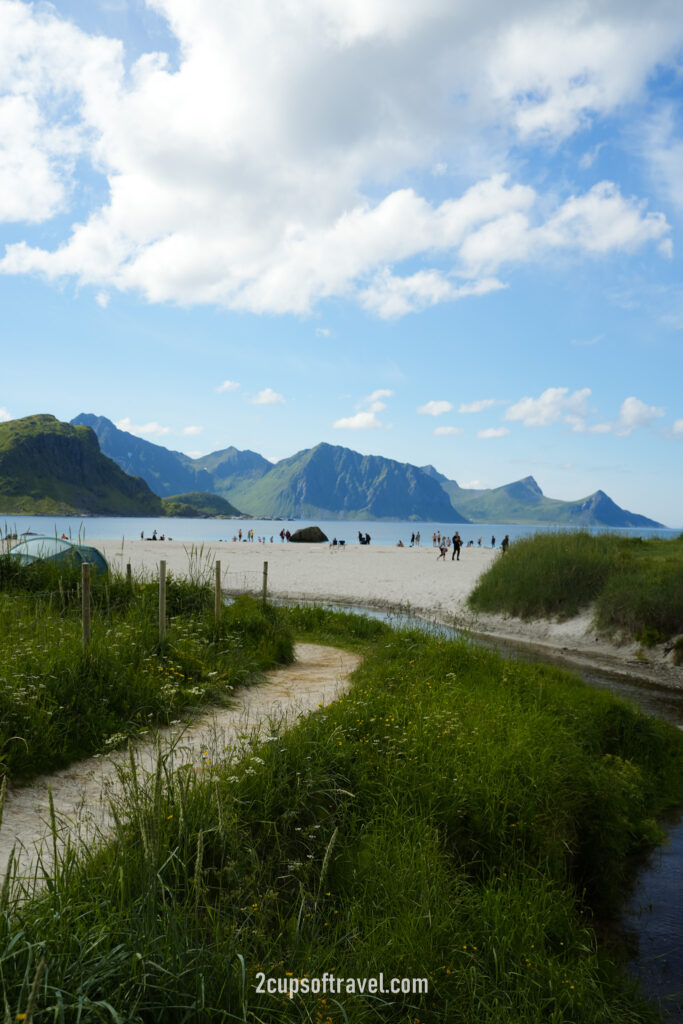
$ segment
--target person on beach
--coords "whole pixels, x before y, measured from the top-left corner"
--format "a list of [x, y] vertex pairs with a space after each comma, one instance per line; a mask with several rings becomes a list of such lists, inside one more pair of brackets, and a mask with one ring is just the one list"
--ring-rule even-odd
[[412, 548], [415, 544], [415, 535], [414, 531], [411, 535], [410, 545]]
[[495, 536], [492, 536], [491, 539], [491, 547], [494, 548], [495, 548], [495, 544], [496, 540]]
[[452, 560], [459, 560], [462, 543], [460, 536], [457, 530], [452, 539], [453, 547]]
[[417, 531], [416, 536], [416, 541], [415, 539], [416, 546], [420, 547], [420, 531]]
[[504, 554], [508, 549], [509, 545], [509, 536], [507, 533], [501, 543], [501, 548]]
[[443, 559], [445, 563], [447, 549], [446, 544], [445, 538], [439, 539], [439, 549], [440, 553], [437, 557], [437, 560]]

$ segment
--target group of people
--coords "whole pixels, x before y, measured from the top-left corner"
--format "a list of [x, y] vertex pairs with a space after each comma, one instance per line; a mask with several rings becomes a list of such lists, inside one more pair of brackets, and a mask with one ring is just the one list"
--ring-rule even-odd
[[[158, 530], [154, 529], [151, 537], [145, 538], [144, 529], [141, 533], [141, 540], [156, 541], [166, 541], [164, 540], [172, 541], [172, 537], [166, 538], [165, 534], [157, 535], [157, 531]], [[62, 535], [62, 539], [66, 539], [64, 535]]]
[[364, 534], [359, 530], [358, 535], [359, 544], [364, 545], [370, 545], [371, 539], [369, 532]]
[[[451, 560], [459, 560], [461, 548], [465, 545], [457, 530], [452, 538], [438, 531], [433, 536], [433, 546], [438, 547], [439, 553], [437, 560], [446, 560], [447, 551], [452, 548]], [[506, 534], [502, 541], [500, 546], [503, 553], [508, 550], [510, 541], [509, 534]], [[491, 548], [495, 548], [496, 540], [495, 536], [491, 537]], [[471, 538], [467, 543], [467, 547], [474, 547], [474, 542]], [[478, 540], [478, 546], [481, 547], [482, 539], [481, 536]]]

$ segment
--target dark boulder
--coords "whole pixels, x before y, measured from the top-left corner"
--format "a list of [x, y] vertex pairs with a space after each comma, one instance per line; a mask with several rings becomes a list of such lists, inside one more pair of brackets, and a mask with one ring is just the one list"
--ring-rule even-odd
[[313, 526], [300, 529], [291, 534], [290, 538], [290, 542], [301, 543], [316, 543], [327, 542], [328, 538], [318, 526]]

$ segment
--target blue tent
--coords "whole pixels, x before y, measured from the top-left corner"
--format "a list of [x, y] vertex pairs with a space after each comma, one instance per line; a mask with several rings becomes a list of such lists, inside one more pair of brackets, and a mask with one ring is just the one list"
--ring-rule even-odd
[[108, 573], [108, 565], [103, 555], [95, 548], [54, 537], [42, 536], [36, 536], [18, 543], [10, 549], [9, 554], [18, 559], [24, 564], [30, 564], [37, 561], [44, 561], [72, 567], [88, 562], [96, 571]]

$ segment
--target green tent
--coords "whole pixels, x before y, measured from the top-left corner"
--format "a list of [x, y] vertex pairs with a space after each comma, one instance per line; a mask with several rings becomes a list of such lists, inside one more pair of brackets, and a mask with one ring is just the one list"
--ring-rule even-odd
[[30, 564], [37, 561], [47, 561], [58, 564], [72, 567], [87, 562], [98, 572], [108, 572], [108, 565], [103, 555], [95, 548], [54, 537], [42, 536], [36, 536], [20, 542], [10, 549], [9, 554], [17, 558], [24, 564]]

